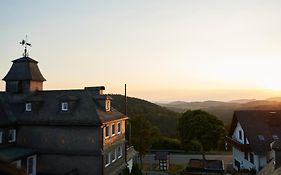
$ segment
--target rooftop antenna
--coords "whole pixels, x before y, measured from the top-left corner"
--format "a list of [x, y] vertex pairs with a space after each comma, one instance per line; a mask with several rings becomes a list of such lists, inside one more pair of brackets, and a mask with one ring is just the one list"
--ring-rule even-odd
[[20, 43], [20, 44], [24, 46], [24, 51], [23, 55], [24, 57], [28, 57], [27, 46], [31, 47], [32, 46], [30, 42], [29, 44], [27, 41], [27, 34], [24, 41], [23, 39]]

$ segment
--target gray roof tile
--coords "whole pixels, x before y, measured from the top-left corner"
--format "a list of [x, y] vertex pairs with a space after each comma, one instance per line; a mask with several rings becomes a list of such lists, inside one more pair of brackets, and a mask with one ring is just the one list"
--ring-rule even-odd
[[27, 80], [40, 81], [46, 81], [46, 80], [41, 73], [39, 69], [37, 64], [38, 62], [28, 57], [23, 57], [13, 61], [13, 64], [6, 76], [3, 79], [3, 80], [8, 81]]

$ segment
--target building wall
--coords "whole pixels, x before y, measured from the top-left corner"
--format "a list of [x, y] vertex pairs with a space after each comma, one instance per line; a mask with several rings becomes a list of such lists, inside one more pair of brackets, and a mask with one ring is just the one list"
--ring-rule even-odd
[[259, 161], [259, 166], [258, 169], [259, 167], [258, 171], [262, 168], [267, 164], [267, 159], [265, 155], [263, 156], [257, 156], [257, 157]]
[[[232, 139], [234, 139], [243, 144], [249, 144], [249, 142], [247, 138], [246, 139], [246, 143], [244, 143], [245, 135], [243, 130], [239, 122], [237, 122], [237, 125], [232, 136]], [[240, 140], [239, 136], [239, 131], [241, 131], [242, 137]]]
[[95, 155], [99, 153], [101, 149], [101, 142], [102, 136], [100, 127], [80, 127], [70, 126], [72, 127], [64, 126], [18, 126], [18, 144], [32, 148], [38, 150], [39, 153], [55, 153], [70, 154], [68, 153], [75, 154], [88, 154]]
[[43, 83], [42, 82], [34, 81], [30, 81], [30, 88], [29, 86], [30, 90], [31, 91], [33, 91], [31, 92], [38, 90], [43, 90]]
[[117, 159], [118, 160], [112, 163], [108, 166], [104, 168], [104, 173], [102, 174], [107, 175], [119, 175], [126, 166], [125, 158], [125, 154], [123, 151], [123, 154], [121, 158]]
[[245, 158], [244, 152], [242, 152], [239, 150], [233, 147], [233, 167], [237, 172], [238, 170], [238, 169], [235, 165], [235, 161], [236, 159], [239, 163], [240, 161], [240, 169], [252, 169], [252, 168], [256, 169], [257, 172], [267, 164], [267, 161], [266, 156], [259, 155], [255, 155], [254, 153], [254, 164], [252, 164], [249, 157], [247, 161]]
[[105, 159], [106, 158], [104, 158], [103, 163], [104, 171], [104, 175], [118, 175], [126, 166], [125, 155], [126, 157], [125, 146], [125, 139], [121, 139], [123, 140], [120, 140], [106, 149], [105, 149], [103, 153], [104, 157], [105, 157], [108, 153], [112, 153], [111, 152], [116, 150], [117, 148], [121, 146], [122, 148], [122, 157], [118, 158], [117, 156], [117, 160], [113, 162], [112, 160], [113, 160], [112, 156], [110, 156], [110, 165], [106, 166]]
[[233, 155], [233, 168], [237, 171], [238, 171], [238, 167], [235, 166], [235, 160], [237, 160], [240, 164], [240, 169], [249, 169], [258, 167], [258, 160], [255, 154], [254, 159], [254, 164], [251, 163], [249, 158], [249, 160], [246, 160], [245, 158], [245, 154], [239, 150], [233, 147], [233, 151], [232, 149]]
[[37, 172], [40, 173], [42, 172], [47, 173], [53, 174], [55, 173], [59, 174], [63, 174], [71, 171], [75, 169], [77, 170], [80, 175], [95, 175], [102, 174], [102, 168], [100, 168], [102, 165], [102, 156], [75, 156], [47, 154], [43, 154], [38, 156], [38, 161]]
[[[112, 121], [104, 124], [103, 132], [103, 136], [104, 140], [103, 141], [104, 149], [105, 149], [109, 146], [113, 144], [115, 142], [121, 139], [124, 139], [125, 137], [125, 120], [115, 120], [117, 121]], [[116, 128], [116, 133], [113, 137], [112, 134], [112, 124], [115, 124]], [[117, 125], [120, 121], [121, 125], [121, 132], [119, 135], [117, 132]], [[109, 130], [110, 135], [107, 139], [106, 136], [106, 126], [109, 126], [110, 129]]]

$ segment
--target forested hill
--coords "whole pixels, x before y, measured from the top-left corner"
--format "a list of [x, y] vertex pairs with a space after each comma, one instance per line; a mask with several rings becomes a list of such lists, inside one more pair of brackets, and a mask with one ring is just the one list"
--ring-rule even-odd
[[[131, 97], [127, 97], [127, 104], [128, 116], [131, 117], [142, 116], [149, 120], [154, 126], [158, 127], [161, 133], [162, 134], [168, 136], [175, 136], [176, 134], [176, 128], [178, 119], [180, 116], [180, 114], [176, 112], [169, 110], [166, 108], [144, 100], [136, 98]], [[123, 95], [116, 95], [108, 94], [113, 98], [112, 102], [112, 106], [119, 111], [123, 113], [124, 113], [125, 109], [125, 99]]]

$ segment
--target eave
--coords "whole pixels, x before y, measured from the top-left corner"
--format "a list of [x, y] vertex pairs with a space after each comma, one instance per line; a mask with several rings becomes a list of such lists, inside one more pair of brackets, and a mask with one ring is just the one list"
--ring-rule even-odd
[[230, 138], [232, 137], [226, 136], [226, 141], [228, 144], [229, 145], [234, 147], [239, 150], [243, 152], [252, 152], [252, 148], [251, 150], [250, 144], [243, 144], [234, 139]]

